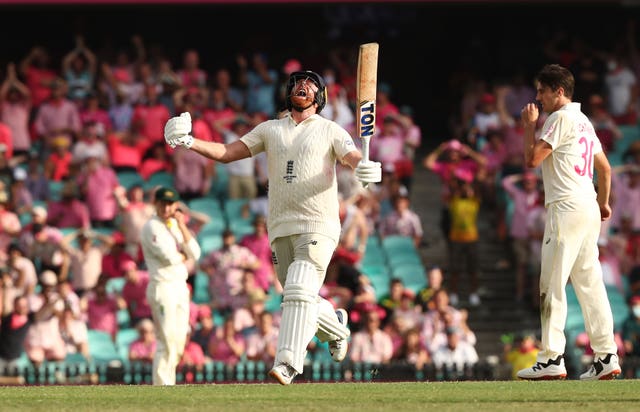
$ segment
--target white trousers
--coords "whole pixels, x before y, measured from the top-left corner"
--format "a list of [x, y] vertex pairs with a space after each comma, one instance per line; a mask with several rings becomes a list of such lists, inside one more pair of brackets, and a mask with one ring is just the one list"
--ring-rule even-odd
[[540, 305], [542, 347], [537, 360], [544, 362], [564, 353], [566, 342], [564, 331], [567, 315], [566, 285], [570, 279], [575, 291], [584, 316], [585, 326], [592, 348], [597, 356], [617, 352], [613, 331], [613, 318], [602, 276], [602, 271], [598, 258], [597, 240], [600, 232], [600, 210], [595, 201], [572, 204], [565, 202], [556, 202], [548, 206], [547, 217], [541, 252]]
[[189, 325], [189, 291], [185, 281], [176, 281], [174, 282], [150, 282], [147, 289], [147, 299], [152, 311], [156, 337], [156, 350], [153, 362], [153, 385], [175, 385], [176, 375], [176, 369], [184, 351]]

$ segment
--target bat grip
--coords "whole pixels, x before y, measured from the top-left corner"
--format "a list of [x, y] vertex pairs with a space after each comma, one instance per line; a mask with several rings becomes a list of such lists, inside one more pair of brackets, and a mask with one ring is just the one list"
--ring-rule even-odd
[[[370, 144], [369, 146], [370, 141], [370, 137], [368, 135], [367, 137], [363, 137], [361, 138], [362, 148], [362, 161], [367, 163], [370, 159], [369, 158]], [[364, 189], [368, 186], [368, 183], [364, 182], [363, 185]]]

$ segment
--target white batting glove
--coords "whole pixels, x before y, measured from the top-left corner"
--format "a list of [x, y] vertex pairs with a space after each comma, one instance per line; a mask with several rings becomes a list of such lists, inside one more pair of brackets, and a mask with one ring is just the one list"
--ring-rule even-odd
[[189, 149], [193, 143], [193, 137], [188, 134], [192, 131], [191, 116], [187, 111], [178, 116], [169, 119], [164, 128], [164, 135], [166, 143], [172, 148], [179, 146], [184, 146]]
[[355, 175], [358, 180], [363, 184], [372, 183], [376, 183], [381, 182], [382, 178], [382, 165], [380, 162], [368, 161], [360, 161], [355, 169]]

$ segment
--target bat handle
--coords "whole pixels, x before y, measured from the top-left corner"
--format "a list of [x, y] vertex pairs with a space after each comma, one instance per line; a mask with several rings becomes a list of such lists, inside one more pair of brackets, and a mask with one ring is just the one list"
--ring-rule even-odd
[[[362, 148], [362, 161], [367, 163], [370, 159], [369, 158], [370, 144], [369, 146], [370, 141], [370, 137], [363, 137], [361, 138]], [[366, 188], [368, 185], [368, 183], [364, 182], [362, 187]]]

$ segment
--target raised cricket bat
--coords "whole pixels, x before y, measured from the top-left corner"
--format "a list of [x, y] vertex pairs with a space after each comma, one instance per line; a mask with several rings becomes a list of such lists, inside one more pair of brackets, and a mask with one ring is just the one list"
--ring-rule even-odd
[[357, 73], [357, 111], [356, 115], [358, 135], [362, 143], [362, 149], [363, 161], [369, 161], [369, 142], [375, 131], [376, 109], [376, 97], [377, 75], [378, 53], [379, 47], [378, 43], [368, 43], [360, 45], [359, 49]]

